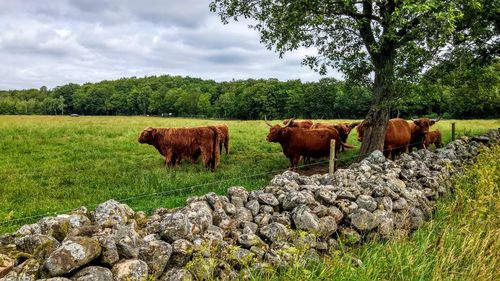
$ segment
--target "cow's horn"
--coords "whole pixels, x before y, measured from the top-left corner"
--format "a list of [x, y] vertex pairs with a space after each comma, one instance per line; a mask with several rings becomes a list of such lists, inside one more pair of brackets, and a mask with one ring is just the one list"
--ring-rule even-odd
[[442, 116], [440, 116], [436, 119], [431, 119], [431, 121], [433, 121], [435, 123], [441, 120]]
[[359, 125], [361, 122], [354, 122], [348, 125], [350, 128], [353, 128]]
[[149, 132], [154, 130], [153, 129], [152, 127], [148, 127], [144, 129], [144, 130]]
[[265, 114], [265, 123], [270, 127], [272, 127], [272, 125], [267, 121], [267, 117]]
[[294, 116], [293, 118], [289, 119], [290, 120], [286, 123], [285, 127], [288, 127], [290, 124], [291, 126], [291, 124], [295, 118]]

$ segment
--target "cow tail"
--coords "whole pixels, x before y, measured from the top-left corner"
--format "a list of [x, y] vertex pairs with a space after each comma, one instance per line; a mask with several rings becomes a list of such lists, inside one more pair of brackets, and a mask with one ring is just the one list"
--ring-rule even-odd
[[213, 140], [213, 149], [210, 162], [211, 162], [211, 169], [214, 171], [220, 162], [220, 139], [219, 130], [214, 126], [209, 126], [209, 127], [213, 132], [214, 133]]

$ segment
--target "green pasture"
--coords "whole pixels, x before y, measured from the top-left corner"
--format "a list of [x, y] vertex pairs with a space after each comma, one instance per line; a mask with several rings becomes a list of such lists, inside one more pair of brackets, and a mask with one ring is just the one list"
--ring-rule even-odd
[[[212, 192], [223, 193], [228, 187], [238, 185], [251, 189], [264, 186], [271, 177], [287, 168], [289, 162], [282, 154], [279, 144], [266, 142], [265, 137], [269, 129], [263, 121], [232, 121], [145, 117], [107, 117], [15, 116], [0, 116], [0, 233], [14, 230], [20, 225], [33, 222], [38, 218], [16, 220], [22, 218], [63, 212], [83, 205], [91, 209], [97, 204], [112, 198], [128, 204], [134, 209], [147, 211], [160, 207], [176, 207], [182, 205], [187, 197]], [[148, 126], [159, 127], [187, 127], [221, 123], [228, 124], [230, 131], [230, 154], [221, 156], [221, 164], [216, 172], [211, 172], [199, 164], [183, 163], [180, 167], [164, 168], [162, 156], [151, 146], [138, 143], [137, 138], [142, 129]], [[475, 135], [492, 128], [500, 127], [500, 120], [456, 121], [457, 135]], [[445, 142], [449, 141], [452, 120], [441, 121], [435, 126], [443, 132]], [[342, 153], [339, 157], [341, 166], [352, 162], [357, 149]], [[359, 147], [354, 131], [348, 142]], [[314, 163], [309, 168], [322, 165], [326, 172], [326, 164]], [[337, 122], [349, 120], [330, 120], [325, 122]]]

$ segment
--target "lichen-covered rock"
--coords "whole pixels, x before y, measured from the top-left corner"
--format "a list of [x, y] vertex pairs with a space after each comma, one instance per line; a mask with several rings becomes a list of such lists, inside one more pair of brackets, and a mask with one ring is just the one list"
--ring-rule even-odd
[[125, 204], [122, 204], [114, 200], [109, 200], [97, 206], [95, 210], [91, 213], [92, 219], [99, 225], [103, 227], [111, 227], [117, 225], [122, 225], [127, 223], [128, 219], [134, 217], [134, 211], [129, 207]]
[[47, 273], [49, 277], [60, 276], [71, 272], [88, 263], [101, 255], [101, 247], [97, 239], [86, 237], [72, 237], [63, 241], [60, 247], [55, 250], [45, 261], [43, 265], [43, 270]]
[[120, 258], [118, 252], [118, 251], [114, 237], [113, 237], [105, 235], [101, 236], [98, 236], [97, 239], [98, 239], [102, 249], [102, 253], [100, 258], [100, 262], [111, 266], [118, 262]]
[[355, 212], [350, 215], [348, 215], [352, 225], [357, 229], [361, 231], [368, 231], [373, 229], [378, 226], [379, 222], [373, 214], [364, 209], [357, 209]]
[[258, 199], [259, 203], [264, 204], [271, 206], [277, 206], [279, 203], [278, 199], [272, 194], [270, 193], [263, 193], [258, 195]]
[[255, 216], [259, 213], [260, 208], [260, 204], [259, 204], [258, 200], [249, 200], [245, 205], [246, 208], [251, 211], [252, 215]]
[[238, 243], [242, 246], [246, 248], [249, 248], [253, 246], [260, 246], [265, 244], [261, 239], [260, 237], [252, 233], [246, 233], [248, 234], [243, 234], [238, 237]]
[[286, 241], [288, 238], [288, 232], [287, 228], [283, 225], [279, 223], [274, 222], [260, 229], [260, 233], [264, 238], [273, 243], [276, 242], [282, 241]]
[[173, 268], [164, 273], [159, 280], [160, 281], [191, 281], [195, 280], [192, 275], [188, 270], [181, 268]]
[[141, 239], [138, 233], [137, 233], [132, 225], [122, 226], [117, 224], [116, 229], [115, 239], [116, 247], [117, 251], [120, 258], [129, 259], [136, 259], [139, 254], [139, 250]]
[[170, 265], [179, 267], [183, 266], [188, 262], [192, 255], [194, 246], [193, 243], [190, 242], [184, 239], [178, 239], [171, 244], [172, 248], [172, 253], [169, 262]]
[[241, 187], [230, 187], [227, 192], [230, 198], [232, 204], [234, 204], [236, 208], [245, 206], [244, 205], [248, 199], [249, 193], [245, 188]]
[[33, 255], [38, 258], [45, 259], [54, 251], [60, 246], [60, 243], [54, 238], [50, 236], [39, 234], [32, 234], [34, 235], [29, 235], [21, 237], [15, 239], [14, 242], [18, 248], [22, 251]]
[[[213, 223], [212, 209], [206, 201], [200, 201], [189, 204], [186, 214], [187, 214], [187, 217], [191, 223], [191, 233], [194, 235], [202, 235], [209, 225], [212, 225]], [[216, 204], [215, 202], [213, 203], [220, 207], [217, 209], [223, 209], [223, 204], [221, 200]], [[219, 200], [221, 198], [216, 198]]]
[[171, 214], [167, 214], [163, 219], [160, 226], [160, 232], [161, 236], [169, 242], [172, 242], [176, 240], [184, 238], [185, 239], [192, 239], [192, 231], [193, 225], [185, 214], [178, 212]]
[[1, 280], [4, 281], [12, 281], [25, 280], [29, 281], [38, 279], [40, 276], [39, 267], [40, 269], [40, 263], [36, 258], [31, 258], [16, 266], [5, 275]]
[[112, 270], [113, 276], [115, 281], [139, 281], [148, 280], [148, 268], [147, 264], [143, 261], [135, 259], [129, 260], [123, 260], [113, 266]]
[[159, 278], [163, 272], [169, 260], [172, 253], [172, 247], [167, 242], [159, 240], [153, 240], [151, 241], [146, 241], [140, 248], [139, 255], [139, 259], [143, 261], [147, 264], [150, 276], [154, 276], [155, 278]]
[[362, 208], [370, 212], [372, 212], [376, 210], [377, 208], [377, 203], [374, 198], [368, 195], [359, 195], [357, 199], [356, 198], [356, 203], [360, 209], [361, 208]]
[[112, 281], [113, 279], [112, 271], [107, 268], [98, 266], [89, 266], [80, 270], [76, 273], [71, 278], [72, 281]]
[[306, 197], [300, 192], [293, 191], [289, 192], [284, 196], [282, 204], [285, 211], [290, 211], [294, 209], [294, 208], [298, 206], [306, 203]]
[[331, 236], [337, 229], [337, 224], [335, 218], [334, 218], [330, 216], [324, 216], [319, 219], [319, 236], [323, 238], [327, 238]]
[[310, 209], [305, 205], [300, 205], [293, 210], [292, 213], [293, 222], [298, 229], [312, 231], [317, 231], [319, 228], [319, 224], [318, 217], [312, 213]]
[[330, 205], [334, 203], [337, 197], [337, 196], [333, 190], [325, 188], [319, 188], [315, 193], [316, 197], [318, 200], [318, 201], [322, 202], [326, 205]]

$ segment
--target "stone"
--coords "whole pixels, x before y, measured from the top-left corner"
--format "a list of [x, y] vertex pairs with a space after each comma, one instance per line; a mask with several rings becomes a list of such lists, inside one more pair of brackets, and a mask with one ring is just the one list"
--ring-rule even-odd
[[[186, 215], [190, 223], [191, 228], [190, 231], [192, 235], [202, 235], [208, 227], [208, 226], [213, 224], [212, 209], [206, 201], [195, 202], [190, 204], [187, 209]], [[224, 204], [220, 203], [220, 208], [222, 208]]]
[[72, 281], [113, 281], [112, 271], [104, 267], [96, 266], [89, 266], [80, 270], [74, 275], [71, 277]]
[[305, 205], [301, 205], [297, 207], [292, 211], [292, 218], [295, 225], [298, 229], [312, 231], [316, 231], [320, 228], [319, 227], [318, 217], [312, 213], [310, 209]]
[[192, 274], [187, 270], [183, 268], [173, 268], [164, 273], [159, 280], [162, 281], [191, 281], [195, 280]]
[[122, 225], [115, 226], [116, 231], [115, 238], [115, 242], [117, 251], [120, 258], [131, 259], [136, 259], [139, 254], [139, 249], [141, 240], [139, 235], [131, 225], [122, 226]]
[[269, 241], [272, 242], [286, 241], [288, 238], [288, 232], [287, 228], [283, 225], [279, 223], [274, 222], [270, 224], [261, 228], [260, 231], [261, 236], [262, 236]]
[[328, 215], [334, 218], [337, 224], [342, 220], [343, 216], [343, 214], [341, 210], [334, 206], [330, 206], [329, 208], [328, 206]]
[[258, 195], [258, 199], [259, 203], [264, 204], [271, 206], [277, 206], [279, 203], [278, 199], [272, 194], [270, 193], [262, 193]]
[[168, 242], [172, 242], [179, 239], [192, 239], [192, 224], [186, 215], [179, 212], [177, 212], [172, 214], [168, 214], [162, 219], [160, 227], [160, 235]]
[[337, 224], [335, 218], [334, 218], [330, 216], [324, 216], [326, 217], [321, 217], [319, 220], [319, 236], [325, 239], [330, 237], [337, 229]]
[[183, 266], [188, 262], [192, 255], [194, 246], [192, 243], [184, 239], [178, 239], [171, 244], [172, 248], [172, 253], [169, 262], [172, 266], [176, 266], [179, 267]]
[[253, 246], [260, 246], [265, 244], [260, 238], [260, 237], [255, 234], [250, 233], [248, 234], [243, 234], [238, 237], [238, 240], [237, 240], [240, 245], [246, 248], [249, 248]]
[[377, 203], [374, 198], [368, 195], [359, 195], [357, 199], [356, 198], [356, 203], [360, 209], [361, 208], [362, 208], [370, 212], [372, 212], [377, 209]]
[[315, 193], [317, 200], [324, 203], [326, 205], [330, 205], [334, 203], [337, 197], [337, 196], [334, 191], [324, 188], [319, 188]]
[[239, 207], [243, 207], [245, 203], [246, 203], [248, 199], [249, 193], [244, 187], [234, 186], [236, 187], [230, 187], [227, 192], [230, 198], [232, 203], [238, 208]]
[[127, 223], [128, 219], [134, 217], [134, 211], [129, 207], [114, 200], [110, 200], [98, 205], [95, 210], [91, 213], [92, 219], [99, 225], [103, 227], [112, 227], [119, 224], [123, 225]]
[[115, 281], [139, 281], [148, 280], [148, 268], [147, 264], [143, 261], [135, 259], [128, 260], [123, 260], [114, 265], [112, 269], [113, 276]]
[[260, 205], [258, 201], [259, 200], [251, 200], [247, 202], [245, 206], [248, 210], [250, 210], [253, 216], [255, 216], [259, 213]]
[[14, 242], [18, 248], [24, 252], [29, 253], [39, 258], [44, 259], [48, 258], [48, 256], [60, 246], [60, 243], [53, 237], [41, 234], [35, 234], [29, 235], [23, 237], [15, 238]]
[[253, 216], [251, 212], [251, 211], [246, 208], [242, 207], [238, 208], [235, 216], [234, 219], [236, 221], [235, 225], [237, 226], [241, 225], [241, 223], [245, 221], [250, 222], [254, 221], [253, 220]]
[[294, 208], [298, 206], [306, 203], [306, 197], [300, 192], [293, 191], [288, 193], [287, 193], [283, 199], [282, 205], [284, 210], [289, 211], [293, 210]]
[[43, 271], [47, 273], [50, 277], [55, 276], [60, 276], [69, 273], [90, 262], [101, 255], [101, 247], [97, 239], [86, 237], [71, 237], [71, 238], [64, 240], [60, 247], [50, 254], [50, 255], [45, 261], [43, 265]]
[[117, 246], [114, 238], [110, 236], [101, 236], [96, 239], [98, 239], [102, 249], [102, 253], [100, 259], [100, 261], [104, 264], [111, 266], [118, 262], [120, 258], [118, 252]]
[[373, 229], [378, 226], [378, 222], [375, 216], [371, 213], [364, 209], [358, 209], [352, 213], [349, 217], [350, 220], [352, 225], [357, 229], [361, 231], [368, 231]]
[[172, 253], [172, 246], [165, 241], [157, 240], [153, 240], [145, 242], [140, 248], [139, 255], [139, 259], [143, 261], [147, 264], [148, 268], [148, 272], [149, 276], [153, 276], [157, 279], [161, 276], [169, 260]]

